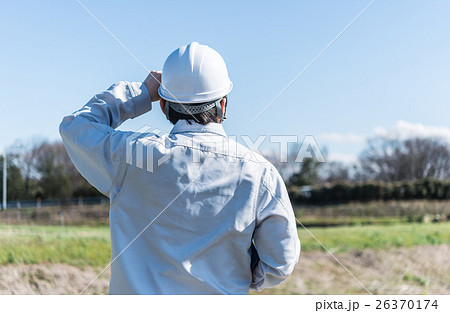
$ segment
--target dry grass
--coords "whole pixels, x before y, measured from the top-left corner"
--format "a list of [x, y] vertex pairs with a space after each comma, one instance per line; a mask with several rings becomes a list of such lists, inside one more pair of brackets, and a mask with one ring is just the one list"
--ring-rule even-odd
[[[311, 228], [312, 233], [374, 294], [450, 294], [450, 223], [446, 223], [386, 225], [320, 228]], [[94, 227], [76, 226], [0, 225], [0, 266], [0, 294], [77, 294], [86, 287], [89, 283], [109, 261], [109, 228], [104, 226]], [[363, 287], [348, 273], [303, 229], [299, 229], [299, 235], [302, 242], [302, 252], [301, 259], [292, 276], [283, 284], [273, 289], [264, 291], [265, 294], [362, 294], [366, 293]], [[87, 294], [106, 294], [108, 289], [109, 273], [105, 273], [93, 286], [87, 290]]]
[[[374, 294], [450, 294], [450, 245], [436, 245], [434, 246], [418, 246], [411, 248], [400, 248], [368, 250], [358, 250], [342, 253], [337, 253], [336, 257]], [[0, 267], [0, 294], [79, 294], [99, 272], [101, 268], [95, 268], [87, 266], [82, 269], [73, 266], [60, 264], [39, 264], [35, 265], [9, 265]], [[321, 251], [311, 251], [302, 253], [301, 259], [292, 276], [286, 282], [275, 288], [266, 290], [261, 294], [365, 294], [366, 292], [328, 253]], [[106, 294], [108, 289], [109, 272], [107, 270], [86, 292], [86, 294]]]
[[377, 201], [361, 203], [355, 202], [340, 204], [318, 205], [295, 205], [295, 212], [298, 219], [306, 226], [317, 226], [321, 227], [328, 226], [361, 225], [382, 225], [402, 223], [427, 222], [435, 221], [444, 222], [450, 218], [450, 200], [403, 200], [401, 201]]
[[[92, 279], [98, 275], [100, 269], [89, 267], [82, 269], [70, 265], [62, 264], [38, 264], [36, 265], [9, 265], [0, 267], [0, 294], [78, 294], [90, 283]], [[109, 283], [109, 273], [100, 277], [91, 286], [86, 294], [107, 294]]]
[[[395, 248], [384, 250], [355, 250], [351, 252], [335, 254], [336, 258], [347, 267], [372, 294], [450, 294], [450, 288], [450, 245], [438, 245], [436, 246], [418, 246], [411, 248]], [[262, 294], [367, 294], [367, 291], [326, 252], [313, 251], [303, 253], [300, 261], [293, 273], [283, 284], [273, 289], [265, 290]]]

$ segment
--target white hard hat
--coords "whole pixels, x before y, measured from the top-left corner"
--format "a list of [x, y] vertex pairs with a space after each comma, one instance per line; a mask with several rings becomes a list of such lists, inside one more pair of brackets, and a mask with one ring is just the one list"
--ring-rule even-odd
[[158, 91], [161, 98], [171, 102], [190, 104], [208, 102], [220, 99], [226, 95], [231, 91], [233, 85], [229, 78], [225, 62], [219, 53], [205, 45], [201, 45], [197, 42], [193, 42], [185, 46], [179, 48], [169, 55], [165, 62], [163, 67], [161, 84]]

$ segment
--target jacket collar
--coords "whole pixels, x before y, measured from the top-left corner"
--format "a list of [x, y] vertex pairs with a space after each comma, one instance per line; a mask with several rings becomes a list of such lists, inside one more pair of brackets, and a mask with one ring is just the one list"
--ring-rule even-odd
[[209, 123], [205, 125], [200, 124], [190, 119], [190, 124], [185, 120], [181, 119], [175, 124], [170, 133], [170, 134], [187, 133], [210, 133], [217, 134], [222, 136], [227, 137], [222, 125], [218, 123]]

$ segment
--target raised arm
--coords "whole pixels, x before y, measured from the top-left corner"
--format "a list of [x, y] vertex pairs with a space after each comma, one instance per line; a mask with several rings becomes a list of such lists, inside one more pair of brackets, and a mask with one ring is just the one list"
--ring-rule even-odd
[[126, 149], [126, 139], [132, 133], [114, 130], [126, 120], [143, 114], [151, 110], [151, 102], [159, 99], [157, 89], [160, 79], [160, 72], [152, 72], [149, 76], [153, 74], [157, 78], [152, 80], [148, 78], [144, 83], [136, 82], [120, 82], [113, 85], [107, 90], [95, 96], [84, 106], [79, 110], [65, 117], [60, 125], [59, 130], [68, 154], [80, 173], [95, 187], [105, 195], [111, 196], [113, 186], [120, 178], [126, 167], [125, 161]]

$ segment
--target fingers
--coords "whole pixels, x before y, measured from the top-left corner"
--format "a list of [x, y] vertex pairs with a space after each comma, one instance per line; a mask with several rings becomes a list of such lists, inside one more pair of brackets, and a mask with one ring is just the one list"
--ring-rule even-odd
[[151, 71], [150, 75], [155, 79], [159, 82], [157, 83], [161, 83], [161, 79], [162, 73], [161, 71]]
[[149, 92], [151, 99], [152, 102], [160, 99], [158, 92], [158, 89], [160, 85], [161, 81], [162, 72], [160, 71], [151, 71], [147, 77], [144, 82]]
[[160, 71], [151, 71], [147, 77], [144, 82], [147, 83], [151, 83], [151, 81], [156, 80], [156, 81], [159, 85], [161, 81], [162, 72]]

